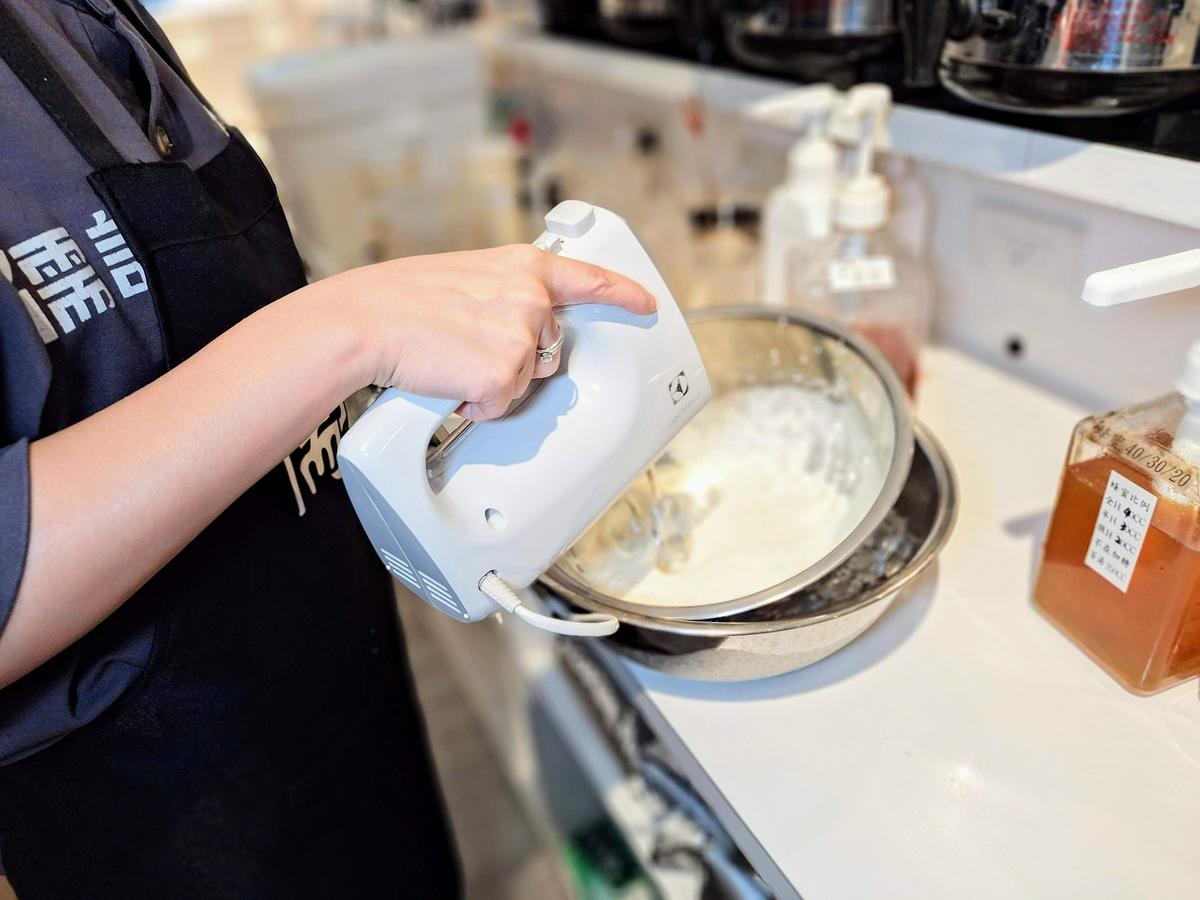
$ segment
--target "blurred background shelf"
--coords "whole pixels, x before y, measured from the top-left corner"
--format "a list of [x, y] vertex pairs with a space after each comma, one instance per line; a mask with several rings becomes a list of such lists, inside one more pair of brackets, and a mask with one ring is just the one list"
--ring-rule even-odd
[[[1100, 143], [1090, 142], [899, 103], [891, 120], [891, 151], [909, 158], [1060, 196], [1191, 227], [1200, 227], [1200, 162]], [[800, 87], [794, 82], [706, 66], [632, 50], [600, 46], [541, 34], [506, 33], [497, 37], [492, 49], [499, 60], [541, 68], [549, 79], [559, 76], [585, 78], [596, 85], [676, 104], [698, 99], [715, 108], [741, 116], [751, 103]]]

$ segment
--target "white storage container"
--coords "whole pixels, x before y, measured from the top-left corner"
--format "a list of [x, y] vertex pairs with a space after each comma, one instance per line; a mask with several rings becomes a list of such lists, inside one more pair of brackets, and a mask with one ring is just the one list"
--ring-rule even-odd
[[315, 275], [324, 275], [389, 256], [454, 248], [456, 241], [454, 183], [459, 157], [483, 136], [486, 120], [485, 68], [481, 44], [458, 34], [406, 36], [288, 56], [254, 68], [249, 84], [272, 148], [275, 174], [302, 253]]

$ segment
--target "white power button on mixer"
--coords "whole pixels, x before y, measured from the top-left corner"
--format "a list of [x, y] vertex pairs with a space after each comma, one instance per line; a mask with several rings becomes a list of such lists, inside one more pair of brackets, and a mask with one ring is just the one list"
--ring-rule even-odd
[[546, 228], [551, 233], [570, 238], [578, 238], [585, 234], [596, 222], [593, 206], [582, 201], [568, 200], [559, 203], [545, 215]]

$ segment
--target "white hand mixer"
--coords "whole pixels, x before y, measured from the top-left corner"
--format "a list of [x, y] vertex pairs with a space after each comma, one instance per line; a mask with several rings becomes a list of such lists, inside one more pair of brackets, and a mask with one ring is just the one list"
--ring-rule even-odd
[[387, 570], [432, 607], [462, 621], [478, 621], [502, 608], [534, 626], [559, 633], [590, 637], [611, 634], [618, 624], [613, 617], [589, 615], [567, 620], [546, 616], [527, 606], [518, 590], [526, 588], [612, 504], [710, 398], [711, 390], [701, 358], [684, 319], [661, 276], [625, 221], [610, 211], [578, 201], [565, 201], [546, 214], [546, 230], [533, 244], [544, 251], [599, 265], [636, 280], [657, 298], [657, 313], [642, 317], [608, 305], [588, 304], [563, 308], [556, 315], [565, 335], [559, 372], [536, 384], [498, 420], [470, 424], [430, 454], [430, 439], [462, 400], [424, 398], [393, 389], [385, 390], [342, 439], [338, 454], [340, 469], [354, 508]]

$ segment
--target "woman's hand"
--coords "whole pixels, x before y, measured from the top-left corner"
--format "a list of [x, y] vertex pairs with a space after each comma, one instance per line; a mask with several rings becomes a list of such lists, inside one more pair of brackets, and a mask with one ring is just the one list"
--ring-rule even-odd
[[655, 299], [636, 282], [596, 266], [546, 253], [527, 244], [501, 248], [406, 258], [357, 269], [306, 288], [325, 293], [340, 312], [360, 323], [365, 370], [369, 383], [396, 387], [421, 395], [464, 400], [460, 413], [470, 419], [489, 419], [503, 414], [513, 399], [524, 392], [531, 379], [549, 376], [558, 368], [558, 357], [551, 363], [538, 363], [535, 349], [550, 346], [559, 335], [552, 310], [565, 305], [593, 302], [612, 304], [642, 315], [655, 311]]

